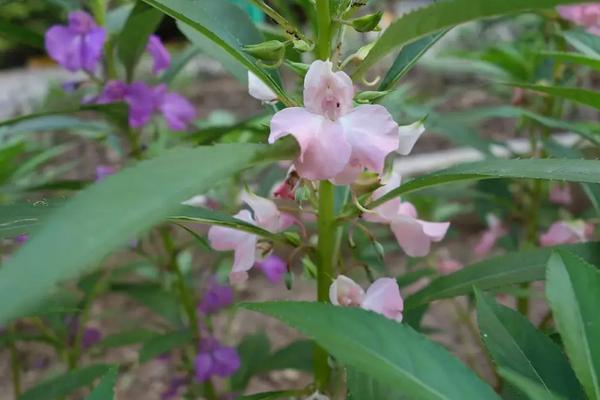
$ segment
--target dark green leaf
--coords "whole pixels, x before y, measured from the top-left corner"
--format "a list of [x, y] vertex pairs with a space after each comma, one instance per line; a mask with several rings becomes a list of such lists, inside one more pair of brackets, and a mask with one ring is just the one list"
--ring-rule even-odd
[[600, 109], [600, 93], [590, 90], [572, 87], [552, 86], [527, 84], [513, 83], [509, 85], [521, 88], [535, 91], [553, 96], [559, 97], [585, 105], [596, 109]]
[[115, 389], [118, 377], [118, 368], [113, 367], [104, 375], [99, 383], [85, 400], [115, 400]]
[[159, 333], [142, 328], [137, 328], [135, 329], [119, 332], [105, 337], [94, 346], [103, 349], [116, 348], [148, 341], [160, 335]]
[[237, 400], [275, 400], [299, 395], [302, 391], [275, 391], [271, 392], [258, 393], [250, 395], [238, 397]]
[[111, 290], [121, 292], [125, 295], [135, 300], [161, 316], [175, 326], [181, 325], [180, 311], [180, 307], [179, 303], [173, 295], [165, 290], [160, 285], [150, 284], [112, 284]]
[[270, 344], [269, 340], [265, 334], [259, 333], [257, 334], [249, 335], [244, 338], [238, 346], [237, 350], [240, 357], [241, 365], [240, 369], [232, 376], [231, 383], [233, 391], [243, 391], [253, 376], [260, 371], [267, 361], [270, 350]]
[[529, 400], [567, 400], [557, 395], [549, 392], [546, 388], [532, 380], [510, 370], [502, 368], [498, 368], [498, 374], [527, 395]]
[[39, 49], [44, 49], [44, 36], [38, 32], [34, 31], [23, 25], [16, 25], [6, 20], [0, 19], [0, 36], [12, 42], [18, 43]]
[[407, 400], [408, 398], [400, 394], [388, 385], [383, 385], [368, 375], [358, 371], [353, 368], [347, 368], [347, 375], [348, 397], [349, 400], [377, 400], [381, 399], [390, 400]]
[[178, 331], [172, 332], [152, 338], [145, 343], [139, 352], [139, 362], [144, 363], [149, 361], [171, 351], [176, 348], [182, 347], [191, 342], [193, 338], [191, 332], [187, 330], [183, 331]]
[[315, 347], [314, 342], [307, 340], [298, 340], [270, 355], [267, 360], [260, 368], [261, 373], [276, 370], [289, 369], [293, 369], [311, 372], [313, 369], [313, 356]]
[[291, 302], [247, 303], [246, 308], [273, 316], [311, 337], [320, 345], [345, 365], [368, 375], [382, 384], [387, 385], [410, 398], [427, 399], [478, 399], [499, 399], [493, 390], [438, 344], [433, 343], [407, 326], [390, 320], [382, 316], [365, 310], [341, 307], [320, 303]]
[[555, 393], [572, 400], [586, 399], [582, 389], [566, 357], [558, 346], [549, 338], [540, 332], [520, 313], [511, 309], [497, 304], [478, 290], [475, 290], [477, 305], [477, 315], [482, 339], [495, 362], [498, 366], [515, 372], [543, 387], [549, 397]]
[[39, 226], [42, 220], [49, 214], [58, 208], [45, 202], [38, 202], [33, 204], [17, 204], [0, 206], [0, 238], [13, 237], [22, 234], [30, 233]]
[[600, 399], [600, 339], [600, 314], [598, 310], [598, 302], [600, 298], [600, 271], [595, 267], [577, 256], [566, 251], [556, 251], [549, 260], [547, 268], [547, 276], [546, 293], [561, 338], [574, 370], [590, 399]]
[[542, 56], [552, 58], [558, 61], [577, 64], [587, 66], [591, 68], [596, 70], [600, 70], [600, 58], [597, 56], [588, 56], [577, 53], [546, 51], [538, 53]]

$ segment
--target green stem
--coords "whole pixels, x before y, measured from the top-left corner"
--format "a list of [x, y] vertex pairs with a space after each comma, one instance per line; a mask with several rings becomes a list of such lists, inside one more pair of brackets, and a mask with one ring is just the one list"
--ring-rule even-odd
[[326, 60], [329, 59], [331, 51], [331, 27], [330, 4], [330, 0], [316, 0], [317, 23], [318, 35], [318, 41], [316, 47], [317, 57], [322, 60]]
[[303, 34], [284, 17], [271, 7], [265, 3], [261, 0], [250, 0], [267, 15], [277, 23], [291, 39], [297, 40], [298, 39], [306, 41], [307, 43], [311, 43]]
[[[318, 237], [317, 254], [318, 267], [317, 274], [317, 285], [318, 301], [325, 303], [329, 302], [329, 298], [328, 294], [332, 279], [334, 267], [334, 257], [336, 253], [336, 232], [334, 204], [334, 185], [327, 181], [321, 181], [319, 191]], [[328, 353], [323, 349], [317, 346], [314, 356], [314, 369], [317, 388], [323, 392], [329, 380], [330, 372], [328, 361]]]
[[11, 366], [12, 382], [14, 394], [14, 398], [17, 399], [20, 397], [21, 392], [21, 388], [20, 361], [18, 352], [16, 347], [15, 330], [14, 324], [10, 329], [10, 335], [11, 335], [9, 347], [10, 349], [10, 360]]
[[102, 26], [105, 25], [106, 19], [106, 10], [104, 2], [104, 0], [91, 0], [89, 6], [92, 13], [97, 23], [97, 24]]

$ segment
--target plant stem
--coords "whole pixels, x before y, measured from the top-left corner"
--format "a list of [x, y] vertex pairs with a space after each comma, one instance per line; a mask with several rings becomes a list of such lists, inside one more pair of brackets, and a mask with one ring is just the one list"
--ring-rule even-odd
[[265, 3], [261, 0], [250, 0], [267, 15], [277, 23], [284, 30], [285, 34], [289, 37], [294, 40], [300, 39], [310, 43], [310, 41], [294, 26], [284, 17], [271, 7]]
[[317, 23], [318, 35], [318, 41], [316, 47], [317, 57], [322, 60], [326, 60], [330, 57], [331, 47], [331, 27], [330, 4], [330, 0], [316, 0]]
[[21, 391], [20, 366], [20, 361], [18, 353], [16, 346], [15, 331], [14, 325], [10, 327], [10, 335], [11, 335], [9, 348], [10, 350], [10, 358], [11, 366], [12, 382], [14, 394], [14, 398], [17, 399], [20, 397]]
[[106, 19], [106, 10], [104, 2], [104, 0], [91, 0], [89, 6], [92, 13], [97, 24], [103, 26], [101, 25], [105, 25]]
[[[318, 265], [317, 274], [317, 285], [318, 301], [325, 303], [329, 302], [328, 294], [330, 285], [332, 281], [336, 240], [335, 233], [336, 227], [334, 223], [335, 218], [334, 203], [334, 185], [327, 181], [321, 181], [319, 191], [318, 237], [317, 256]], [[323, 348], [316, 347], [314, 357], [314, 363], [315, 379], [317, 388], [323, 392], [328, 383], [330, 372], [328, 364], [328, 354]]]

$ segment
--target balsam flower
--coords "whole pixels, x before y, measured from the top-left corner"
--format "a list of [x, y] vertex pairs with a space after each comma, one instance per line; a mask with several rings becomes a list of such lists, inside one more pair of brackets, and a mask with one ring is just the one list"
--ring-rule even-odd
[[395, 151], [407, 155], [422, 132], [421, 127], [414, 126], [401, 130], [387, 110], [382, 105], [362, 105], [357, 107], [353, 105], [354, 88], [350, 77], [342, 71], [332, 72], [332, 62], [316, 60], [310, 67], [304, 80], [304, 107], [290, 107], [276, 113], [272, 119], [269, 143], [273, 143], [286, 135], [293, 135], [301, 148], [300, 157], [294, 161], [296, 170], [301, 177], [313, 180], [325, 180], [330, 179], [337, 184], [351, 184], [364, 169], [379, 173], [383, 172], [385, 157]]
[[[404, 250], [406, 254], [412, 257], [422, 257], [426, 255], [430, 252], [432, 242], [439, 242], [444, 238], [450, 225], [450, 222], [429, 222], [418, 219], [415, 207], [410, 202], [402, 202], [399, 198], [395, 198], [373, 209], [371, 213], [366, 213], [362, 216], [365, 220], [376, 223], [382, 223], [389, 224], [400, 247]], [[372, 196], [373, 200], [377, 200], [386, 194], [400, 186], [401, 180], [399, 174], [393, 173], [389, 178], [385, 185], [374, 191]]]
[[589, 241], [592, 237], [594, 232], [594, 225], [581, 220], [574, 221], [558, 221], [552, 224], [546, 232], [540, 235], [539, 240], [542, 247], [564, 244], [569, 244], [585, 242]]
[[263, 272], [265, 276], [271, 283], [276, 284], [280, 283], [283, 279], [286, 273], [287, 269], [287, 264], [285, 260], [276, 255], [271, 255], [265, 259], [256, 262], [256, 267]]
[[[212, 248], [219, 251], [234, 251], [234, 261], [231, 272], [229, 276], [232, 283], [237, 283], [245, 281], [248, 277], [248, 272], [255, 264], [257, 258], [256, 251], [258, 240], [258, 236], [254, 234], [220, 226], [214, 226], [209, 229], [208, 236]], [[242, 197], [242, 201], [252, 209], [253, 213], [245, 209], [237, 213], [234, 217], [250, 224], [255, 225], [273, 233], [281, 232], [291, 226], [294, 221], [293, 217], [288, 214], [282, 213], [278, 210], [276, 204], [268, 199], [257, 196], [247, 192], [243, 192]]]
[[195, 376], [195, 380], [199, 382], [203, 382], [214, 376], [223, 377], [228, 377], [234, 374], [240, 368], [240, 358], [235, 348], [222, 345], [215, 337], [206, 337], [201, 340], [200, 347], [200, 351], [197, 355], [194, 360]]
[[553, 203], [559, 205], [565, 206], [569, 206], [573, 203], [573, 198], [571, 190], [568, 184], [563, 185], [557, 184], [552, 187], [549, 194], [549, 200]]
[[153, 67], [152, 69], [154, 74], [157, 75], [169, 68], [171, 64], [171, 58], [170, 54], [162, 42], [160, 38], [156, 35], [150, 35], [146, 48], [146, 50], [151, 56], [153, 60]]
[[404, 304], [396, 280], [391, 278], [378, 278], [365, 292], [362, 287], [346, 276], [340, 274], [331, 285], [329, 291], [330, 302], [335, 305], [350, 307], [358, 307], [375, 312], [395, 321], [401, 322]]
[[66, 69], [72, 72], [83, 70], [93, 73], [97, 68], [102, 56], [104, 44], [106, 39], [106, 33], [105, 29], [97, 26], [92, 17], [87, 13], [83, 11], [74, 11], [69, 14], [68, 19], [68, 25], [54, 25], [45, 33], [45, 46], [49, 56]]
[[600, 35], [600, 3], [587, 3], [583, 4], [568, 6], [560, 6], [556, 8], [561, 17], [585, 28], [589, 32], [595, 35]]
[[271, 103], [277, 101], [278, 97], [269, 86], [268, 86], [259, 78], [255, 74], [248, 70], [248, 91], [250, 95], [256, 99], [266, 103]]
[[503, 236], [507, 233], [501, 221], [494, 214], [490, 214], [486, 217], [488, 228], [481, 235], [479, 239], [474, 248], [474, 252], [477, 256], [481, 257], [485, 256], [491, 252], [496, 244], [499, 238]]
[[233, 289], [228, 285], [219, 283], [216, 277], [212, 277], [210, 280], [198, 306], [198, 310], [205, 314], [213, 314], [229, 306], [233, 303], [233, 295], [234, 297]]

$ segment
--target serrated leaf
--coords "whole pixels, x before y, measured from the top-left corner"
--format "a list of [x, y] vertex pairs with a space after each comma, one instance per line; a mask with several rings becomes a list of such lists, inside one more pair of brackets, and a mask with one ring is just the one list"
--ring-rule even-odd
[[594, 400], [600, 399], [600, 336], [600, 314], [598, 310], [598, 301], [600, 297], [600, 271], [594, 266], [586, 262], [579, 257], [566, 251], [557, 251], [550, 259], [547, 266], [547, 274], [546, 293], [560, 336], [573, 367], [589, 398]]
[[246, 308], [276, 317], [286, 324], [292, 326], [311, 338], [343, 364], [368, 375], [382, 384], [387, 385], [410, 398], [421, 399], [454, 399], [469, 400], [499, 399], [493, 390], [460, 362], [439, 345], [432, 342], [405, 325], [397, 323], [375, 313], [359, 309], [337, 307], [329, 304], [300, 302], [271, 302], [246, 304]]
[[454, 297], [471, 293], [473, 287], [477, 286], [480, 290], [486, 290], [503, 287], [519, 283], [529, 282], [544, 279], [546, 263], [554, 250], [559, 249], [567, 250], [595, 263], [600, 263], [600, 246], [598, 242], [593, 243], [565, 245], [511, 253], [477, 262], [449, 275], [443, 276], [434, 280], [425, 288], [406, 299], [405, 304], [406, 309], [416, 308], [435, 300]]
[[429, 34], [467, 22], [484, 18], [539, 9], [552, 8], [562, 4], [576, 4], [579, 0], [443, 0], [432, 4], [407, 14], [393, 22], [379, 38], [363, 62], [356, 71], [355, 75], [361, 76], [365, 71], [390, 52], [399, 47], [412, 42]]
[[541, 386], [549, 397], [556, 393], [571, 400], [586, 399], [582, 389], [566, 357], [558, 346], [549, 338], [540, 332], [522, 315], [518, 312], [498, 304], [476, 289], [477, 317], [482, 339], [493, 358], [497, 366], [513, 371]]

